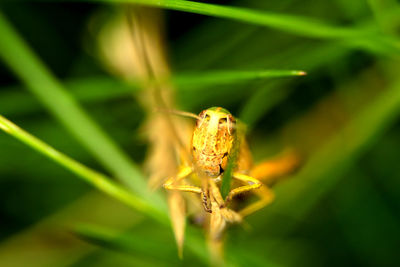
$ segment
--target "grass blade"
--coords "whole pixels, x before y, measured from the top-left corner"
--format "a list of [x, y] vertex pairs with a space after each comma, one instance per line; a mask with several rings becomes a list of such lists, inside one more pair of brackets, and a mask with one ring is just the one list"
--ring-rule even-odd
[[[84, 104], [89, 103], [96, 103], [128, 96], [140, 89], [138, 85], [128, 84], [122, 82], [105, 76], [101, 76], [97, 77], [91, 77], [80, 79], [76, 79], [66, 80], [64, 83], [73, 98]], [[0, 94], [0, 113], [5, 116], [20, 115], [38, 111], [42, 109], [37, 100], [32, 98], [27, 94], [18, 86], [11, 86], [13, 87], [1, 88], [4, 89]]]
[[[92, 2], [121, 3], [129, 3], [162, 8], [186, 12], [231, 19], [257, 25], [268, 27], [307, 37], [326, 39], [336, 39], [346, 41], [347, 39], [358, 40], [358, 44], [368, 50], [375, 46], [381, 46], [380, 41], [381, 36], [376, 33], [373, 29], [358, 27], [349, 27], [335, 26], [327, 24], [318, 20], [305, 17], [272, 13], [244, 8], [226, 6], [204, 3], [182, 0], [88, 0]], [[394, 41], [389, 44], [398, 52], [400, 52], [400, 48], [397, 42]], [[355, 44], [345, 42], [350, 45]]]
[[145, 201], [129, 192], [125, 189], [111, 181], [108, 177], [89, 168], [61, 153], [42, 141], [23, 130], [13, 123], [0, 115], [0, 129], [24, 143], [40, 153], [51, 159], [67, 169], [71, 171], [87, 182], [103, 192], [117, 199], [135, 209], [153, 218], [162, 223], [166, 224], [168, 220], [167, 216], [159, 210], [150, 205]]
[[[197, 72], [176, 74], [172, 79], [176, 86], [178, 91], [187, 91], [195, 89], [200, 89], [212, 85], [231, 84], [253, 80], [305, 75], [305, 71], [291, 70], [267, 70], [245, 71], [228, 71], [217, 71]], [[130, 81], [129, 84], [104, 76], [68, 80], [64, 83], [69, 90], [72, 97], [82, 103], [88, 103], [99, 102], [116, 98], [127, 97], [141, 90], [141, 85], [142, 81]], [[8, 116], [16, 114], [20, 115], [40, 110], [41, 108], [34, 99], [20, 91], [15, 87], [5, 88], [5, 92], [0, 93], [0, 112], [4, 115]]]
[[[169, 219], [166, 212], [158, 206], [154, 206], [146, 200], [133, 194], [122, 187], [113, 182], [108, 177], [89, 168], [69, 157], [56, 150], [50, 146], [22, 129], [7, 119], [0, 115], [0, 130], [1, 130], [12, 136], [69, 170], [99, 190], [112, 197], [155, 220], [163, 225], [169, 226]], [[203, 261], [207, 261], [207, 256], [202, 246], [203, 243], [201, 239], [191, 233], [188, 237], [188, 248]]]
[[211, 71], [203, 72], [187, 73], [180, 75], [175, 76], [173, 80], [181, 91], [193, 87], [203, 87], [213, 85], [229, 84], [233, 83], [246, 81], [253, 80], [283, 77], [298, 76], [302, 76], [306, 75], [306, 72], [299, 70], [257, 70], [253, 71]]
[[310, 37], [329, 38], [341, 38], [366, 36], [366, 32], [362, 30], [328, 25], [316, 20], [308, 18], [257, 11], [245, 8], [232, 7], [198, 2], [181, 0], [91, 0], [95, 2], [120, 3], [132, 3], [143, 5], [156, 7], [199, 14], [224, 18], [228, 18], [253, 24], [271, 27], [281, 30]]
[[[140, 233], [136, 232], [135, 234], [129, 233], [124, 233], [118, 230], [90, 224], [79, 224], [72, 227], [72, 231], [82, 238], [90, 242], [106, 248], [118, 251], [119, 252], [131, 254], [136, 254], [153, 259], [161, 260], [165, 263], [170, 263], [175, 265], [179, 263], [179, 259], [175, 258], [176, 252], [175, 246], [164, 246], [160, 248], [158, 245], [158, 240], [154, 240], [155, 236], [159, 237], [159, 235], [150, 235], [143, 229]], [[167, 238], [163, 236], [164, 239]]]
[[228, 195], [230, 191], [231, 185], [232, 176], [235, 168], [236, 168], [237, 160], [239, 155], [240, 149], [240, 145], [244, 140], [246, 131], [246, 127], [241, 121], [237, 121], [237, 129], [235, 133], [235, 136], [232, 147], [231, 152], [228, 158], [228, 162], [227, 167], [222, 178], [222, 182], [220, 188], [222, 197], [225, 199]]
[[[0, 56], [4, 61], [27, 86], [30, 90], [53, 115], [69, 130], [71, 134], [107, 168], [110, 172], [140, 195], [150, 199], [146, 183], [138, 168], [125, 154], [90, 117], [71, 96], [67, 91], [36, 56], [9, 23], [1, 12], [0, 14], [0, 32], [2, 33], [0, 37]], [[156, 195], [152, 195], [152, 201], [158, 200], [156, 205], [165, 206], [161, 198], [157, 199]]]

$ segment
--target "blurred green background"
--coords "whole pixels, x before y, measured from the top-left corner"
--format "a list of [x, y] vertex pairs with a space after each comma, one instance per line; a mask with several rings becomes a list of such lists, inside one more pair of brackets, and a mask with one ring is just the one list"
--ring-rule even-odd
[[[186, 11], [169, 9], [190, 9], [190, 5], [179, 8], [180, 1], [171, 0], [172, 6], [162, 11], [162, 23], [166, 30], [166, 44], [173, 77], [189, 72], [196, 74], [175, 87], [177, 108], [195, 113], [212, 106], [223, 106], [249, 125], [248, 140], [256, 161], [272, 156], [288, 146], [296, 148], [304, 157], [304, 164], [298, 173], [274, 187], [277, 197], [276, 202], [246, 219], [246, 227], [236, 226], [229, 228], [226, 241], [226, 259], [230, 266], [398, 266], [400, 242], [400, 127], [398, 117], [400, 110], [400, 38], [400, 2], [395, 0], [309, 1], [290, 0], [272, 1], [200, 1], [238, 8], [225, 10], [206, 5]], [[59, 79], [61, 89], [67, 90], [100, 127], [138, 166], [145, 160], [148, 145], [141, 126], [147, 112], [132, 95], [138, 88], [109, 73], [96, 49], [99, 27], [128, 6], [112, 1], [64, 2], [12, 1], [1, 3], [0, 51], [0, 113], [23, 128], [65, 154], [94, 169], [114, 176], [129, 177], [129, 167], [119, 173], [109, 159], [108, 150], [100, 148], [97, 155], [91, 144], [85, 144], [85, 136], [92, 130], [78, 114], [66, 109], [50, 89], [56, 84], [45, 80], [49, 77]], [[178, 259], [172, 230], [140, 213], [97, 191], [68, 171], [11, 137], [0, 132], [0, 266], [208, 266], [201, 229], [189, 226], [183, 260]], [[10, 36], [9, 28], [14, 29], [51, 72], [42, 71]], [[258, 71], [269, 70], [305, 70], [308, 75], [303, 77], [262, 78]], [[253, 75], [243, 79], [213, 71], [245, 71]], [[63, 121], [65, 114], [73, 120]], [[144, 1], [117, 1], [123, 3]]]

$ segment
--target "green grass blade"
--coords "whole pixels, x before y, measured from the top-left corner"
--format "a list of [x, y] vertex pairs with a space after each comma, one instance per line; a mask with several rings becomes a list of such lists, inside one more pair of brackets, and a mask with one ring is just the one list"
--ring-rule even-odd
[[[10, 135], [16, 138], [30, 147], [54, 161], [74, 173], [79, 177], [106, 194], [118, 200], [132, 208], [148, 216], [163, 225], [169, 226], [169, 219], [165, 211], [158, 206], [153, 205], [144, 199], [133, 194], [115, 183], [108, 177], [91, 169], [56, 150], [50, 146], [22, 129], [7, 119], [0, 115], [0, 129]], [[191, 243], [187, 246], [201, 259], [207, 262], [207, 257], [204, 251], [198, 251], [198, 248], [201, 247], [202, 242], [199, 238], [192, 235], [187, 236]]]
[[[16, 138], [30, 147], [54, 161], [74, 173], [79, 177], [87, 182], [99, 190], [140, 212], [146, 215], [165, 226], [169, 226], [169, 219], [164, 209], [154, 205], [141, 197], [135, 195], [113, 182], [106, 176], [91, 169], [56, 150], [50, 146], [22, 129], [7, 119], [0, 115], [0, 129], [10, 135]], [[207, 261], [207, 255], [203, 249], [199, 250], [203, 243], [201, 239], [191, 234], [186, 237], [190, 241], [186, 246], [203, 261]]]
[[[158, 244], [158, 240], [155, 240], [155, 235], [146, 231], [146, 229], [140, 232], [136, 232], [135, 234], [129, 233], [122, 233], [120, 230], [102, 227], [102, 226], [87, 224], [79, 224], [72, 227], [72, 231], [82, 238], [89, 241], [91, 243], [98, 244], [99, 246], [111, 249], [124, 253], [132, 254], [136, 253], [140, 255], [154, 259], [162, 260], [166, 262], [174, 262], [175, 265], [179, 263], [179, 259], [175, 256], [177, 253], [175, 246], [167, 246], [160, 247]], [[163, 238], [170, 237], [170, 234], [165, 237], [160, 237]], [[156, 239], [160, 238], [159, 234]], [[169, 240], [169, 242], [173, 242], [173, 240]]]
[[[89, 151], [116, 177], [140, 195], [150, 199], [147, 189], [147, 185], [138, 168], [128, 157], [107, 135], [90, 117], [79, 105], [27, 45], [9, 23], [2, 13], [0, 15], [0, 56], [4, 61], [27, 86], [30, 90], [40, 101], [70, 132]], [[159, 205], [163, 205], [163, 201], [155, 195], [151, 199], [157, 199]]]
[[[232, 84], [253, 80], [273, 78], [305, 75], [305, 71], [291, 70], [267, 70], [245, 71], [228, 71], [213, 71], [185, 73], [177, 74], [171, 78], [178, 91], [189, 91], [194, 89], [202, 89], [211, 85]], [[88, 103], [99, 102], [112, 99], [131, 96], [131, 94], [141, 90], [141, 81], [129, 82], [129, 84], [104, 76], [67, 80], [64, 85], [71, 90], [69, 90], [72, 97], [82, 103]], [[36, 100], [25, 94], [16, 87], [5, 88], [4, 92], [0, 92], [0, 112], [7, 116], [18, 114], [20, 115], [40, 110], [41, 109]]]
[[236, 167], [236, 163], [239, 149], [238, 148], [238, 142], [239, 141], [235, 140], [232, 149], [233, 151], [228, 161], [227, 168], [224, 172], [222, 179], [222, 182], [220, 188], [221, 194], [224, 200], [227, 197], [230, 191], [231, 187], [231, 182], [233, 174], [234, 168]]
[[67, 156], [56, 150], [50, 146], [22, 129], [7, 119], [0, 115], [0, 129], [24, 143], [40, 153], [51, 159], [72, 172], [99, 190], [117, 199], [135, 209], [151, 217], [164, 224], [167, 224], [168, 219], [165, 213], [160, 212], [160, 210], [155, 208], [142, 199], [129, 192], [125, 189], [111, 181], [108, 177], [89, 168]]
[[[88, 77], [80, 79], [72, 79], [64, 81], [65, 87], [69, 88], [69, 92], [73, 98], [84, 104], [91, 103], [96, 103], [108, 100], [111, 100], [129, 96], [136, 92], [140, 89], [138, 85], [130, 84], [129, 85], [120, 81], [104, 76], [97, 77]], [[34, 99], [24, 92], [20, 86], [13, 86], [11, 87], [2, 88], [0, 95], [0, 113], [6, 116], [17, 115], [21, 115], [33, 112], [39, 111], [44, 108]]]
[[[315, 19], [297, 16], [272, 13], [244, 8], [224, 6], [212, 4], [181, 0], [88, 0], [92, 2], [121, 3], [128, 3], [137, 4], [193, 13], [231, 19], [257, 25], [265, 26], [295, 34], [302, 36], [325, 39], [334, 39], [347, 40], [345, 39], [360, 40], [359, 45], [367, 49], [370, 49], [376, 45], [380, 46], [379, 41], [381, 37], [375, 31], [368, 28], [335, 26], [327, 24]], [[399, 44], [391, 41], [390, 45], [399, 53], [400, 49]]]
[[221, 187], [220, 188], [222, 197], [225, 199], [228, 195], [230, 191], [231, 187], [231, 182], [234, 170], [236, 167], [237, 161], [240, 151], [240, 143], [244, 141], [246, 129], [246, 127], [241, 121], [237, 121], [237, 127], [234, 140], [232, 147], [231, 152], [228, 158], [228, 164], [223, 176], [222, 179]]
[[[143, 256], [161, 260], [164, 260], [166, 265], [179, 265], [179, 261], [182, 264], [182, 260], [175, 256], [177, 253], [175, 246], [159, 246], [158, 242], [173, 242], [172, 237], [170, 234], [161, 229], [154, 230], [151, 225], [143, 226], [136, 226], [138, 229], [133, 233], [123, 233], [118, 229], [108, 228], [91, 224], [76, 224], [72, 226], [72, 231], [88, 241], [120, 252], [129, 254], [136, 253]], [[195, 253], [196, 257], [203, 262], [208, 262], [208, 254], [205, 246], [192, 237], [197, 235], [194, 233], [190, 233], [188, 243], [192, 248], [196, 248]], [[187, 260], [187, 256], [184, 256], [183, 261]], [[171, 262], [170, 264], [166, 263]]]
[[212, 85], [220, 85], [246, 81], [253, 80], [273, 78], [282, 77], [297, 76], [301, 76], [306, 75], [306, 72], [299, 70], [257, 70], [253, 71], [213, 71], [201, 72], [187, 73], [180, 75], [178, 75], [172, 78], [180, 90], [184, 90], [189, 89], [192, 87], [200, 87], [200, 88]]
[[367, 35], [367, 32], [362, 30], [345, 27], [332, 26], [313, 19], [296, 16], [278, 14], [258, 11], [245, 8], [232, 7], [198, 2], [181, 0], [91, 0], [95, 2], [120, 3], [132, 3], [143, 5], [156, 7], [199, 14], [224, 18], [228, 18], [253, 24], [271, 27], [281, 30], [310, 37], [327, 38], [334, 38], [361, 37]]

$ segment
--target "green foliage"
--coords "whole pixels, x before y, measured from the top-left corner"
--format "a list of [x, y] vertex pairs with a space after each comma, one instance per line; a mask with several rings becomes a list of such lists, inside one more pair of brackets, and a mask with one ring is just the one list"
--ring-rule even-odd
[[0, 129], [11, 135], [46, 156], [68, 169], [95, 187], [102, 191], [139, 211], [144, 213], [166, 224], [167, 219], [165, 215], [160, 212], [159, 207], [153, 207], [143, 200], [128, 192], [128, 191], [112, 182], [109, 178], [88, 168], [85, 166], [54, 149], [45, 143], [31, 135], [0, 115]]
[[[224, 85], [228, 84], [244, 83], [250, 80], [257, 80], [278, 77], [295, 76], [304, 75], [304, 71], [288, 70], [258, 70], [256, 71], [221, 71], [175, 74], [172, 81], [179, 91], [202, 90], [207, 90], [207, 86], [214, 85]], [[98, 76], [65, 81], [65, 87], [69, 89], [70, 94], [78, 101], [85, 104], [96, 103], [116, 99], [120, 99], [128, 96], [141, 90], [143, 81], [136, 81], [124, 82], [113, 79], [109, 77]], [[21, 89], [16, 87], [11, 87], [4, 90], [0, 96], [0, 104], [3, 115], [22, 115], [27, 113], [40, 111], [41, 107], [36, 101], [25, 94], [17, 90]], [[163, 82], [169, 82], [166, 78]]]
[[[145, 191], [146, 185], [138, 169], [128, 158], [108, 137], [92, 120], [42, 63], [29, 48], [13, 29], [2, 14], [0, 14], [0, 29], [2, 36], [0, 43], [1, 57], [28, 87], [31, 91], [42, 103], [80, 142], [84, 146], [117, 177], [141, 195], [146, 195]], [[161, 201], [157, 204], [161, 205]]]
[[[247, 124], [249, 139], [256, 162], [290, 145], [303, 153], [303, 164], [298, 173], [275, 186], [276, 198], [274, 204], [249, 217], [244, 226], [251, 225], [251, 231], [236, 226], [229, 229], [226, 241], [227, 264], [234, 266], [315, 266], [360, 265], [389, 266], [396, 260], [399, 236], [398, 208], [400, 201], [398, 159], [400, 148], [398, 122], [400, 102], [400, 81], [397, 74], [400, 48], [398, 34], [400, 6], [396, 1], [333, 1], [320, 3], [313, 1], [258, 1], [234, 2], [225, 5], [181, 0], [96, 0], [83, 3], [20, 4], [4, 3], [0, 15], [0, 57], [4, 63], [1, 70], [0, 113], [28, 131], [23, 130], [1, 116], [0, 129], [13, 136], [102, 192], [134, 209], [137, 213], [145, 215], [142, 222], [122, 230], [115, 221], [118, 211], [111, 213], [106, 223], [79, 213], [68, 230], [92, 246], [90, 250], [83, 247], [55, 253], [47, 238], [31, 224], [51, 221], [50, 226], [64, 224], [66, 219], [59, 216], [63, 207], [74, 201], [85, 208], [84, 201], [75, 197], [91, 190], [81, 184], [69, 184], [68, 189], [61, 186], [74, 178], [46, 159], [33, 153], [6, 135], [0, 134], [0, 167], [2, 206], [0, 213], [6, 217], [4, 230], [1, 234], [0, 261], [11, 264], [21, 262], [43, 266], [57, 256], [61, 265], [66, 265], [68, 258], [74, 259], [73, 266], [139, 265], [143, 266], [166, 265], [179, 265], [167, 214], [166, 202], [161, 193], [147, 190], [147, 178], [141, 168], [146, 149], [139, 124], [143, 121], [143, 110], [131, 96], [140, 97], [144, 81], [123, 81], [105, 72], [94, 51], [95, 38], [86, 43], [98, 29], [92, 18], [107, 20], [111, 9], [123, 9], [129, 4], [166, 9], [169, 42], [172, 76], [158, 82], [174, 83], [178, 108], [195, 112], [213, 106], [223, 106]], [[189, 222], [202, 219], [194, 216], [188, 222], [183, 265], [206, 266], [208, 258], [202, 231]], [[43, 244], [40, 248], [43, 257], [34, 261], [20, 256], [20, 248], [27, 244]], [[47, 209], [50, 217], [37, 218], [35, 210]], [[223, 191], [229, 191], [230, 181], [224, 178]], [[308, 72], [306, 77], [290, 77], [304, 74], [296, 69]], [[71, 8], [72, 12], [66, 16], [65, 8]], [[89, 10], [77, 11], [85, 5]], [[50, 190], [49, 181], [55, 184]]]

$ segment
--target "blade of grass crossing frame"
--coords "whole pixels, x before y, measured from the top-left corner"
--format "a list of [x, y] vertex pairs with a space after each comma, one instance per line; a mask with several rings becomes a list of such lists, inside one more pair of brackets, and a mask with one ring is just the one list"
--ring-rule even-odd
[[10, 68], [27, 86], [27, 87], [40, 101], [70, 132], [85, 148], [89, 151], [114, 175], [138, 194], [152, 201], [155, 201], [160, 208], [166, 209], [165, 204], [159, 195], [154, 194], [150, 197], [145, 179], [142, 176], [138, 168], [128, 157], [87, 114], [71, 96], [27, 45], [14, 29], [1, 12], [0, 15], [0, 56], [3, 60]]
[[[136, 210], [141, 212], [152, 218], [163, 225], [169, 226], [169, 219], [166, 211], [155, 205], [135, 195], [113, 182], [108, 177], [89, 168], [69, 157], [56, 150], [50, 146], [22, 129], [7, 119], [0, 115], [0, 130], [1, 130], [12, 136], [69, 170], [99, 190], [129, 206]], [[195, 236], [189, 234], [188, 238], [191, 241], [187, 245], [189, 249], [198, 256], [198, 258], [205, 262], [207, 261], [207, 256], [202, 248], [202, 240]]]
[[[240, 71], [233, 71], [227, 70], [225, 71], [215, 71], [184, 73], [176, 74], [172, 79], [177, 87], [177, 91], [189, 91], [195, 89], [202, 89], [210, 85], [227, 84], [234, 84], [238, 82], [244, 82], [253, 80], [306, 75], [304, 71], [294, 70], [262, 70]], [[70, 89], [69, 91], [72, 97], [82, 103], [94, 103], [107, 100], [131, 96], [131, 94], [142, 90], [140, 87], [141, 81], [130, 81], [129, 84], [105, 76], [91, 77], [80, 79], [65, 80], [65, 86]], [[8, 116], [16, 114], [20, 115], [40, 110], [41, 108], [36, 101], [23, 92], [19, 91], [19, 87], [14, 86], [9, 88], [4, 88], [4, 92], [0, 94], [0, 111], [3, 115]]]
[[244, 81], [262, 79], [274, 78], [283, 77], [298, 76], [302, 76], [306, 75], [306, 72], [301, 70], [258, 70], [232, 71], [226, 70], [228, 71], [215, 71], [199, 72], [179, 74], [172, 78], [178, 87], [183, 87], [178, 90], [185, 90], [191, 87], [200, 87], [219, 84], [227, 84]]
[[[379, 51], [382, 35], [370, 28], [366, 27], [346, 27], [329, 25], [318, 20], [305, 17], [272, 13], [244, 8], [226, 6], [182, 0], [87, 0], [91, 2], [120, 3], [128, 3], [156, 7], [205, 15], [231, 19], [257, 25], [269, 27], [301, 36], [324, 39], [337, 39], [343, 41], [351, 39], [357, 41], [357, 46], [360, 46], [367, 50], [375, 50]], [[400, 53], [400, 48], [396, 40], [388, 40], [387, 45], [398, 53]], [[354, 46], [351, 42], [347, 45]]]
[[72, 227], [72, 231], [79, 236], [91, 243], [96, 244], [102, 247], [108, 247], [123, 253], [131, 254], [138, 254], [142, 257], [152, 259], [162, 260], [165, 264], [173, 262], [173, 265], [178, 265], [180, 260], [175, 257], [176, 252], [174, 246], [159, 246], [153, 236], [149, 237], [146, 232], [134, 233], [136, 234], [128, 233], [122, 233], [118, 230], [97, 225], [87, 224], [79, 224]]
[[234, 143], [233, 153], [231, 155], [228, 160], [228, 164], [223, 176], [220, 191], [221, 189], [221, 194], [224, 200], [226, 198], [230, 191], [233, 172], [236, 165], [236, 161], [238, 152], [238, 144], [237, 146], [238, 140], [235, 140]]
[[[0, 57], [17, 75], [27, 86], [30, 90], [55, 117], [114, 175], [136, 192], [138, 196], [133, 195], [122, 187], [112, 182], [105, 176], [87, 168], [81, 164], [65, 156], [24, 131], [14, 130], [19, 128], [3, 118], [0, 124], [0, 129], [15, 136], [28, 145], [56, 161], [102, 191], [136, 209], [148, 215], [157, 221], [165, 225], [169, 224], [166, 204], [159, 194], [148, 192], [147, 184], [138, 168], [91, 119], [36, 56], [0, 12]], [[196, 236], [187, 236], [191, 241], [186, 245], [202, 262], [207, 262], [207, 255], [198, 249], [204, 242]]]
[[237, 161], [240, 151], [240, 143], [243, 139], [245, 135], [245, 127], [242, 123], [238, 121], [236, 125], [237, 125], [237, 130], [236, 128], [235, 136], [232, 147], [232, 151], [229, 156], [228, 161], [227, 168], [224, 172], [222, 179], [221, 187], [220, 188], [222, 197], [225, 199], [229, 193], [230, 192], [232, 176], [236, 166]]
[[87, 167], [67, 156], [56, 150], [50, 146], [22, 129], [7, 119], [0, 115], [0, 129], [42, 154], [56, 162], [72, 172], [101, 191], [117, 199], [133, 208], [154, 218], [161, 223], [166, 224], [168, 220], [166, 214], [161, 211], [140, 198], [132, 194], [123, 188], [114, 183], [107, 177]]
[[[81, 103], [95, 103], [119, 98], [129, 96], [140, 89], [138, 86], [127, 84], [105, 76], [100, 76], [96, 77], [88, 77], [80, 79], [76, 79], [66, 80], [64, 83], [69, 90], [70, 94]], [[43, 107], [39, 105], [38, 101], [22, 90], [23, 90], [22, 86], [10, 86], [12, 87], [1, 88], [0, 99], [0, 113], [6, 116], [16, 115], [21, 115], [41, 110]]]
[[243, 8], [204, 3], [181, 0], [88, 0], [94, 2], [119, 3], [129, 3], [157, 7], [174, 10], [205, 15], [231, 19], [245, 22], [253, 24], [271, 27], [281, 30], [309, 37], [328, 38], [344, 38], [353, 37], [353, 38], [366, 36], [367, 32], [363, 30], [329, 25], [323, 23], [319, 21], [308, 18], [264, 12]]

